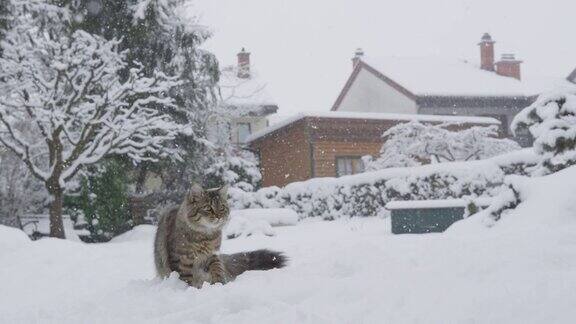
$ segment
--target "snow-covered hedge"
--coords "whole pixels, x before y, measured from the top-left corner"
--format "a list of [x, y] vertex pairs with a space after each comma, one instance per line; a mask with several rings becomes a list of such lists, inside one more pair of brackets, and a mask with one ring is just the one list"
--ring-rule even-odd
[[500, 191], [506, 174], [525, 174], [526, 168], [535, 165], [540, 161], [530, 148], [480, 161], [443, 163], [409, 168], [393, 168], [338, 178], [318, 178], [290, 184], [283, 188], [273, 187], [263, 188], [255, 192], [246, 192], [235, 189], [230, 189], [230, 199], [233, 209], [262, 208], [290, 208], [296, 211], [301, 218], [310, 217], [338, 218], [344, 216], [374, 216], [382, 211], [387, 202], [398, 200], [420, 200], [457, 198], [465, 196], [491, 196]]

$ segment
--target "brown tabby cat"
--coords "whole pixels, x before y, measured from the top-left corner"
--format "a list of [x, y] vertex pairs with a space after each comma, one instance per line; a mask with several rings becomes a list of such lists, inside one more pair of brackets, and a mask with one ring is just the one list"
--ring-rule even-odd
[[180, 207], [172, 209], [161, 218], [157, 230], [154, 249], [156, 269], [159, 276], [165, 279], [173, 270], [180, 274], [180, 279], [197, 288], [201, 288], [204, 282], [225, 284], [247, 270], [265, 270], [284, 267], [286, 260], [285, 256], [278, 252], [263, 250], [227, 255], [218, 254], [222, 239], [222, 230], [229, 218], [229, 211], [226, 188], [204, 190], [198, 185], [193, 185]]

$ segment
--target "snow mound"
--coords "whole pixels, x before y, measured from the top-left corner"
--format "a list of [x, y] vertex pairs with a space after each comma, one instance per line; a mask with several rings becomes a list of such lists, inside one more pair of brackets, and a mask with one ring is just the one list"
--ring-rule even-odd
[[[520, 176], [506, 176], [505, 183], [512, 189], [503, 191], [495, 199], [490, 207], [466, 220], [456, 223], [447, 230], [453, 233], [460, 233], [465, 232], [470, 234], [486, 232], [480, 228], [492, 227], [491, 233], [506, 233], [518, 231], [552, 231], [569, 228], [576, 229], [576, 201], [573, 196], [576, 191], [576, 165], [559, 172], [546, 176], [533, 178]], [[503, 211], [501, 220], [494, 222], [491, 212], [500, 208], [510, 201], [515, 200], [514, 190], [517, 194], [520, 202], [516, 208]]]
[[298, 215], [294, 210], [285, 208], [275, 208], [263, 209], [253, 208], [255, 209], [237, 210], [231, 210], [231, 218], [243, 217], [247, 218], [251, 220], [263, 220], [267, 222], [272, 226], [283, 226], [296, 225], [298, 221]]
[[505, 215], [497, 225], [511, 229], [518, 226], [527, 227], [545, 227], [552, 228], [568, 226], [576, 226], [576, 199], [574, 199], [574, 193], [576, 193], [576, 166], [574, 166], [547, 176], [532, 178], [516, 176], [512, 176], [507, 179], [507, 183], [519, 193], [521, 202], [516, 208]]
[[235, 210], [231, 211], [230, 220], [224, 231], [224, 236], [230, 238], [234, 238], [242, 236], [262, 235], [271, 236], [276, 235], [272, 227], [275, 226], [285, 226], [296, 225], [298, 222], [298, 216], [296, 212], [290, 209], [273, 208], [271, 209], [257, 209]]
[[269, 236], [273, 236], [276, 234], [269, 223], [265, 221], [260, 219], [250, 220], [244, 217], [235, 217], [230, 220], [224, 231], [224, 237], [231, 239], [243, 236], [262, 235]]
[[148, 240], [155, 235], [156, 230], [156, 226], [150, 225], [140, 225], [135, 227], [131, 230], [124, 233], [112, 239], [111, 242], [119, 243], [120, 242], [124, 242], [143, 241]]
[[18, 249], [27, 244], [31, 241], [29, 237], [22, 231], [18, 229], [1, 225], [0, 226], [0, 255], [9, 253]]

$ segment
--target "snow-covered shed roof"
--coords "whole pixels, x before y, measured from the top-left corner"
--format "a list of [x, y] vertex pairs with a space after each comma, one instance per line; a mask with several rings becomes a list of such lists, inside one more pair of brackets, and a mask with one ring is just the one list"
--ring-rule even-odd
[[267, 115], [277, 112], [278, 107], [277, 103], [272, 98], [266, 89], [267, 84], [252, 67], [249, 77], [243, 78], [238, 76], [238, 66], [227, 66], [221, 72], [219, 85], [220, 93], [221, 105], [233, 111], [239, 115], [256, 115], [260, 116]]
[[349, 112], [332, 111], [328, 112], [301, 113], [281, 121], [270, 126], [260, 131], [254, 133], [247, 138], [247, 142], [251, 142], [268, 135], [293, 123], [308, 117], [312, 118], [339, 119], [352, 119], [375, 120], [413, 121], [428, 122], [444, 122], [458, 124], [471, 124], [494, 125], [500, 125], [500, 121], [494, 118], [489, 117], [433, 115], [411, 114], [377, 113], [355, 112]]
[[470, 97], [523, 97], [535, 95], [534, 90], [525, 83], [510, 77], [500, 76], [494, 72], [486, 71], [475, 65], [464, 61], [446, 59], [435, 57], [376, 57], [364, 56], [360, 59], [364, 67], [371, 68], [389, 81], [395, 83], [414, 96], [447, 96]]

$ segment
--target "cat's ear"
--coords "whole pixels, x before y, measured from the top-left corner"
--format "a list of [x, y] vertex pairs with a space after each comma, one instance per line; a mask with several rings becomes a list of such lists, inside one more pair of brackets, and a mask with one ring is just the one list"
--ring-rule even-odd
[[188, 199], [193, 202], [199, 200], [202, 196], [204, 192], [203, 188], [197, 183], [193, 183], [188, 193]]
[[220, 194], [221, 199], [226, 200], [228, 199], [228, 185], [225, 185], [218, 189], [219, 196]]

